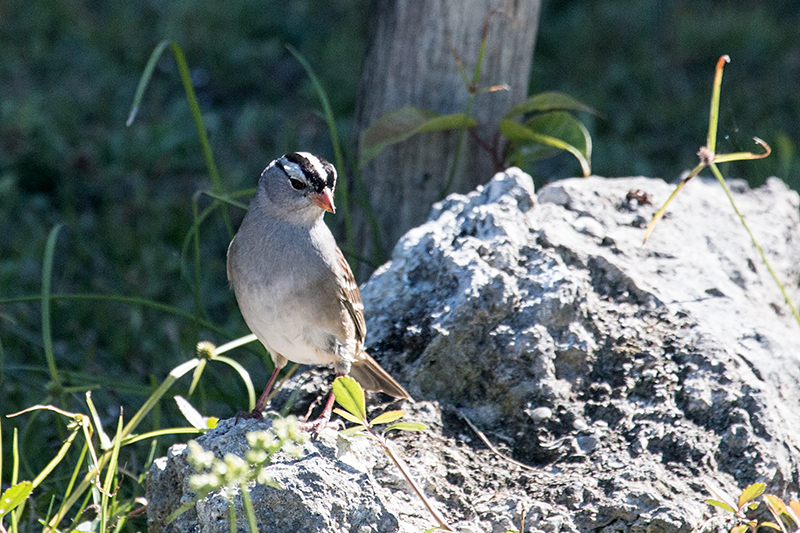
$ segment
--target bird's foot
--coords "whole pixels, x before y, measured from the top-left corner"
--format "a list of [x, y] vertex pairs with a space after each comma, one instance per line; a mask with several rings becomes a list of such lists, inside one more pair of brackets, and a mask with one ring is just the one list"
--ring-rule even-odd
[[318, 436], [324, 429], [330, 429], [337, 431], [344, 429], [344, 423], [340, 420], [330, 421], [329, 417], [323, 416], [315, 420], [300, 422], [298, 425], [301, 430], [309, 432], [313, 435]]
[[244, 420], [253, 419], [264, 420], [264, 416], [261, 410], [254, 409], [254, 410], [249, 412], [247, 411], [240, 411], [236, 413], [235, 420], [235, 424], [239, 422], [239, 420]]
[[310, 407], [303, 422], [299, 426], [303, 429], [317, 435], [324, 429], [329, 427], [337, 431], [344, 428], [343, 423], [339, 420], [332, 422], [330, 422], [334, 400], [334, 394], [331, 392], [326, 403], [326, 405], [321, 415], [318, 419], [309, 422], [308, 419], [310, 415], [311, 411], [315, 404]]

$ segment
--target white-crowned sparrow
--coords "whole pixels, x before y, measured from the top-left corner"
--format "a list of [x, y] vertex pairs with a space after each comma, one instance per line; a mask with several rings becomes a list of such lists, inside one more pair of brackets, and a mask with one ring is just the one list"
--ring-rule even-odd
[[[333, 194], [337, 177], [334, 167], [326, 160], [305, 152], [287, 154], [272, 162], [261, 174], [256, 193], [236, 235], [229, 245], [227, 257], [227, 273], [245, 322], [270, 353], [275, 369], [253, 412], [258, 417], [265, 406], [267, 395], [279, 371], [289, 360], [303, 364], [326, 365], [332, 363], [338, 375], [352, 375], [366, 391], [382, 391], [397, 398], [410, 398], [408, 394], [363, 348], [366, 329], [360, 292], [350, 267], [323, 220], [324, 211], [334, 212]], [[333, 397], [325, 408], [329, 416]]]

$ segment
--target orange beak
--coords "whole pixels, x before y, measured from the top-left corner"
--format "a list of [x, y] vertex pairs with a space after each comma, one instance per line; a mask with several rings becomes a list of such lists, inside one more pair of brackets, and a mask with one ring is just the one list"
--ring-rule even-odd
[[335, 213], [334, 201], [330, 191], [326, 188], [320, 193], [313, 194], [309, 197], [311, 202], [322, 209], [331, 213]]

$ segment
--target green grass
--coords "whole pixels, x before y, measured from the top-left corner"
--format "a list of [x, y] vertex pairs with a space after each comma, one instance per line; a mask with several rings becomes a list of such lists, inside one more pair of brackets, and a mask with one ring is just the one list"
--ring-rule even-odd
[[[671, 180], [697, 165], [697, 140], [706, 133], [706, 98], [717, 59], [727, 53], [732, 59], [726, 70], [720, 111], [719, 152], [752, 151], [752, 136], [759, 136], [773, 147], [773, 156], [760, 161], [723, 165], [721, 169], [728, 176], [743, 178], [757, 186], [772, 174], [782, 178], [794, 189], [800, 189], [800, 101], [797, 97], [796, 80], [800, 79], [800, 31], [800, 3], [790, 0], [778, 0], [767, 3], [707, 0], [663, 2], [659, 0], [626, 1], [602, 0], [589, 3], [566, 0], [546, 1], [534, 61], [531, 91], [560, 90], [604, 113], [606, 120], [587, 117], [594, 144], [593, 172], [606, 176], [647, 175]], [[575, 165], [567, 157], [546, 168], [550, 172], [561, 173], [565, 161], [576, 175]]]
[[[124, 127], [137, 84], [151, 51], [162, 39], [173, 39], [185, 52], [225, 193], [252, 188], [261, 169], [279, 154], [301, 148], [334, 159], [329, 120], [332, 116], [346, 152], [367, 24], [365, 3], [353, 0], [325, 1], [146, 4], [4, 0], [0, 10], [0, 300], [31, 297], [0, 306], [0, 416], [46, 401], [69, 411], [86, 411], [84, 391], [93, 388], [93, 401], [108, 432], [116, 425], [120, 405], [130, 417], [176, 365], [192, 358], [197, 340], [210, 339], [218, 345], [247, 332], [226, 281], [224, 257], [229, 233], [217, 212], [202, 223], [199, 250], [200, 278], [196, 285], [192, 245], [184, 255], [184, 244], [192, 228], [194, 194], [212, 186], [174, 59], [168, 53], [158, 62], [135, 123]], [[763, 137], [775, 152], [766, 160], [721, 165], [723, 172], [757, 184], [773, 173], [800, 189], [800, 108], [795, 80], [800, 79], [800, 4], [787, 0], [762, 5], [738, 1], [660, 2], [656, 0], [579, 2], [545, 0], [530, 93], [560, 90], [596, 108], [606, 119], [584, 116], [594, 139], [594, 173], [611, 176], [641, 174], [673, 178], [698, 163], [695, 154], [706, 129], [708, 92], [717, 57], [730, 53], [722, 95], [718, 151], [753, 150], [751, 135]], [[3, 481], [10, 479], [12, 431], [19, 429], [20, 479], [31, 479], [48, 463], [70, 431], [63, 419], [47, 412], [2, 421]], [[220, 364], [202, 378], [191, 400], [205, 414], [229, 416], [245, 406], [248, 392], [236, 370]], [[267, 379], [263, 351], [252, 346], [229, 353], [249, 370], [257, 387]], [[538, 183], [580, 172], [568, 155], [533, 166]], [[141, 424], [140, 432], [175, 425], [182, 419], [172, 402], [161, 402]], [[42, 283], [46, 252], [52, 252], [51, 294], [85, 296], [53, 299], [48, 310], [49, 335], [43, 335]], [[289, 43], [307, 59], [328, 96], [331, 111], [326, 118], [305, 69], [286, 48]], [[119, 461], [137, 474], [151, 452], [147, 446], [122, 447]], [[62, 489], [72, 472], [56, 470], [39, 490], [38, 512], [47, 515], [47, 489]], [[187, 395], [190, 382], [184, 378], [171, 393]], [[64, 464], [75, 465], [81, 450], [69, 450]], [[207, 197], [198, 198], [200, 213], [213, 202]], [[243, 213], [230, 207], [234, 227]], [[131, 493], [142, 490], [135, 482], [121, 489]], [[163, 438], [156, 453], [162, 453], [171, 438]], [[48, 242], [52, 229], [61, 223], [61, 230]]]

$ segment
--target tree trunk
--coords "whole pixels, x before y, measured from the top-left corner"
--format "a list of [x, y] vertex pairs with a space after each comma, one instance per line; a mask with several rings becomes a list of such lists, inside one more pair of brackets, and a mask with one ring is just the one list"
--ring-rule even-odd
[[[485, 22], [489, 21], [485, 55], [478, 84], [481, 88], [507, 83], [509, 90], [480, 94], [475, 97], [471, 113], [479, 124], [475, 132], [488, 143], [494, 143], [499, 120], [512, 105], [523, 100], [527, 94], [541, 0], [372, 0], [368, 46], [357, 98], [354, 130], [356, 136], [386, 112], [410, 105], [445, 113], [466, 112], [469, 92], [459, 72], [453, 51], [455, 47], [471, 82], [478, 56]], [[409, 229], [425, 221], [432, 204], [441, 199], [455, 158], [462, 133], [457, 130], [419, 134], [401, 143], [390, 146], [361, 169], [362, 179], [379, 227], [379, 245], [376, 251], [367, 217], [361, 209], [355, 212], [356, 254], [382, 262], [401, 235]], [[497, 169], [492, 155], [467, 133], [461, 147], [453, 182], [447, 192], [467, 192], [490, 178]], [[363, 266], [359, 269], [362, 276], [368, 272]]]

